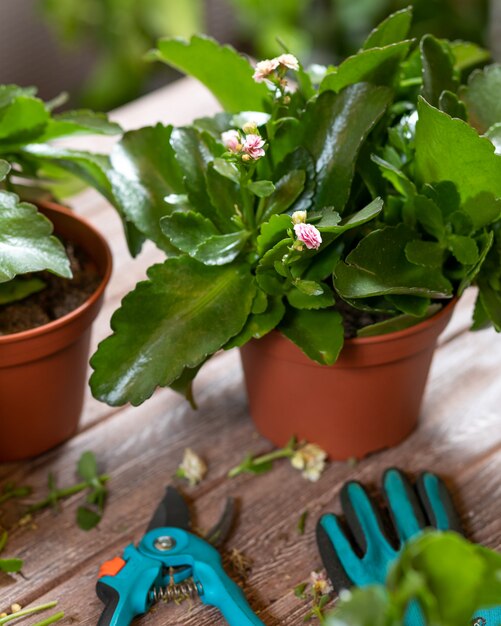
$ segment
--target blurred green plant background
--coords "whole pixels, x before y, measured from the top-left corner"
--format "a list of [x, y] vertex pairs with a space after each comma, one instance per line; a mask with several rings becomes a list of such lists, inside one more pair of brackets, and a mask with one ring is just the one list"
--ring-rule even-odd
[[[336, 63], [356, 51], [372, 27], [390, 13], [410, 4], [414, 6], [414, 36], [427, 32], [451, 39], [467, 39], [486, 46], [501, 39], [494, 16], [501, 14], [501, 0], [3, 0], [0, 4], [0, 36], [9, 34], [6, 29], [2, 34], [2, 17], [24, 5], [34, 14], [40, 27], [49, 31], [56, 40], [56, 52], [66, 61], [72, 55], [85, 60], [85, 67], [67, 84], [60, 87], [71, 92], [71, 106], [85, 106], [98, 110], [109, 110], [175, 78], [176, 74], [167, 72], [165, 68], [144, 61], [144, 55], [162, 35], [188, 37], [194, 33], [205, 32], [257, 58], [273, 57], [282, 50], [280, 42], [307, 63]], [[23, 85], [23, 76], [5, 71], [0, 58], [0, 82], [15, 82]], [[37, 60], [36, 37], [22, 43], [24, 56]], [[13, 46], [23, 35], [16, 34], [16, 40], [9, 43], [9, 55]], [[56, 94], [44, 93], [44, 84], [39, 84], [43, 96], [50, 97]], [[30, 77], [39, 76], [32, 67]], [[55, 78], [49, 83], [54, 88]], [[26, 45], [34, 47], [27, 52]]]

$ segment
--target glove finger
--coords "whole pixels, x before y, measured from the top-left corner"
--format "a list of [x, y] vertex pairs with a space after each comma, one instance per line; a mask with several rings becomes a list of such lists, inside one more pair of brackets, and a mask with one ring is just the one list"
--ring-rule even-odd
[[403, 543], [421, 532], [427, 524], [426, 518], [414, 488], [406, 476], [398, 468], [390, 468], [384, 473], [383, 482], [383, 488], [388, 505], [389, 513], [399, 539]]
[[317, 543], [322, 560], [324, 566], [335, 590], [339, 591], [343, 589], [351, 587], [355, 581], [348, 575], [347, 571], [352, 571], [359, 559], [354, 551], [352, 546], [341, 527], [338, 517], [330, 513], [322, 516], [317, 523], [316, 532]]
[[464, 535], [461, 522], [450, 493], [444, 482], [436, 475], [430, 472], [424, 472], [419, 478], [417, 482], [418, 493], [424, 510], [431, 526], [439, 530], [451, 530]]
[[344, 485], [340, 497], [343, 510], [347, 523], [361, 554], [366, 554], [371, 547], [391, 545], [391, 530], [384, 521], [380, 513], [378, 508], [368, 494], [365, 488], [359, 482], [353, 481]]

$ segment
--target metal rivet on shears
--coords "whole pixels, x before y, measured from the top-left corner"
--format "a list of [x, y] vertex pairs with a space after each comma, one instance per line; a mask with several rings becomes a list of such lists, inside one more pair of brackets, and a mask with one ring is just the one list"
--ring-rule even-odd
[[161, 536], [156, 539], [154, 545], [157, 550], [162, 551], [166, 551], [170, 550], [175, 547], [176, 543], [175, 539], [169, 536]]

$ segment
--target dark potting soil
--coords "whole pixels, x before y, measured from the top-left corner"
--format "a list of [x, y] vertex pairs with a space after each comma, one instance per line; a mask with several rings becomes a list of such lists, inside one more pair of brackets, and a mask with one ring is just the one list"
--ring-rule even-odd
[[357, 336], [357, 331], [362, 328], [373, 324], [381, 322], [389, 318], [390, 316], [386, 314], [362, 311], [351, 306], [347, 303], [339, 299], [335, 303], [335, 309], [343, 316], [344, 333], [345, 339], [353, 338]]
[[57, 319], [69, 313], [82, 305], [97, 288], [101, 279], [96, 266], [84, 250], [70, 242], [64, 242], [73, 274], [72, 280], [61, 278], [49, 272], [40, 272], [35, 274], [47, 285], [42, 291], [31, 295], [18, 302], [0, 306], [0, 335], [13, 334], [41, 326]]

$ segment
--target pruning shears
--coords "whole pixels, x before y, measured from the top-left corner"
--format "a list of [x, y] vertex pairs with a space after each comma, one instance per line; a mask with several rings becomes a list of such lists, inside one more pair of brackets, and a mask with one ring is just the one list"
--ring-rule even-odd
[[144, 615], [158, 600], [176, 601], [191, 597], [199, 597], [203, 604], [214, 606], [219, 609], [230, 626], [265, 626], [249, 605], [241, 589], [224, 571], [219, 553], [214, 546], [222, 543], [231, 529], [235, 509], [233, 499], [228, 499], [224, 513], [218, 523], [208, 534], [204, 540], [190, 531], [191, 527], [189, 509], [184, 499], [176, 489], [169, 486], [138, 545], [131, 544], [125, 548], [123, 555], [106, 562], [100, 569], [96, 590], [98, 596], [105, 605], [97, 626], [128, 626], [136, 616]]

